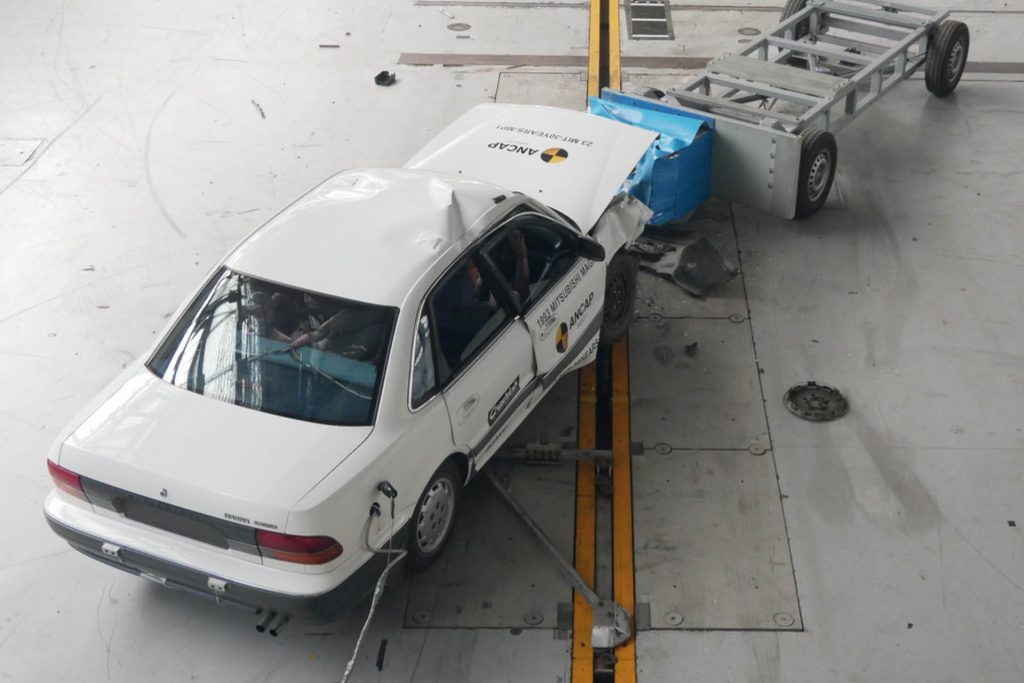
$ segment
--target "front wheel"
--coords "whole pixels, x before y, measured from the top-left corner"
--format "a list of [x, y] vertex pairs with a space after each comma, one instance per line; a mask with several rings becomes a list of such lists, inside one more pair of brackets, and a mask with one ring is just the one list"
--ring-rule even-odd
[[966, 65], [970, 41], [968, 27], [962, 22], [948, 20], [942, 22], [937, 30], [931, 37], [926, 56], [925, 71], [926, 88], [937, 97], [944, 97], [953, 92], [960, 80]]
[[437, 558], [450, 537], [456, 512], [461, 498], [461, 483], [458, 469], [453, 462], [449, 459], [434, 473], [418, 501], [410, 525], [409, 544], [407, 562], [409, 569], [416, 571], [427, 567]]
[[637, 260], [631, 255], [620, 249], [611, 260], [607, 268], [606, 277], [603, 321], [600, 336], [600, 343], [605, 346], [610, 346], [620, 339], [627, 331], [633, 316], [637, 290]]
[[824, 205], [833, 182], [837, 161], [837, 148], [834, 136], [830, 132], [818, 129], [811, 129], [801, 136], [801, 155], [798, 181], [795, 217], [802, 218], [812, 215]]

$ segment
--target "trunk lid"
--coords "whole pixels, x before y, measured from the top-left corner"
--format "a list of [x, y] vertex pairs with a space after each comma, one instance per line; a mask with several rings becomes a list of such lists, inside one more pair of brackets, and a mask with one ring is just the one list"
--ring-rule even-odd
[[372, 426], [331, 426], [272, 415], [202, 396], [168, 384], [143, 369], [110, 395], [67, 439], [60, 450], [60, 464], [86, 478], [174, 507], [246, 525], [285, 531], [289, 509], [370, 435]]

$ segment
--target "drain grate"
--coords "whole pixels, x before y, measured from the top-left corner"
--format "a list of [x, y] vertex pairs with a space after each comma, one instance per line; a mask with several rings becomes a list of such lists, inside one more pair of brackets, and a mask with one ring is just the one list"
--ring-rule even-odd
[[635, 40], [673, 40], [674, 36], [668, 0], [630, 0], [626, 5], [626, 15], [629, 38]]

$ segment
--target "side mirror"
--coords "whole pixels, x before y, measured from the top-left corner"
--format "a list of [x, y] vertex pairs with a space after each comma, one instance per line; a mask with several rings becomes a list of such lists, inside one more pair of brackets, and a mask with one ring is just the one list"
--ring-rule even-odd
[[606, 257], [606, 253], [604, 247], [597, 240], [585, 235], [581, 235], [576, 242], [576, 250], [578, 255], [589, 260], [599, 262], [604, 261]]

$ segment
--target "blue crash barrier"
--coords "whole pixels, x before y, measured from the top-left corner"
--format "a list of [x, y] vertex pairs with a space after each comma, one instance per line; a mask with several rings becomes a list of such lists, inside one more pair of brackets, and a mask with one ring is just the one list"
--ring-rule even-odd
[[589, 98], [589, 110], [592, 114], [647, 129], [660, 134], [637, 164], [624, 189], [651, 208], [654, 213], [648, 224], [659, 225], [686, 218], [710, 195], [712, 130], [715, 122], [711, 117], [703, 117], [656, 102], [605, 89], [600, 98], [594, 97]]

